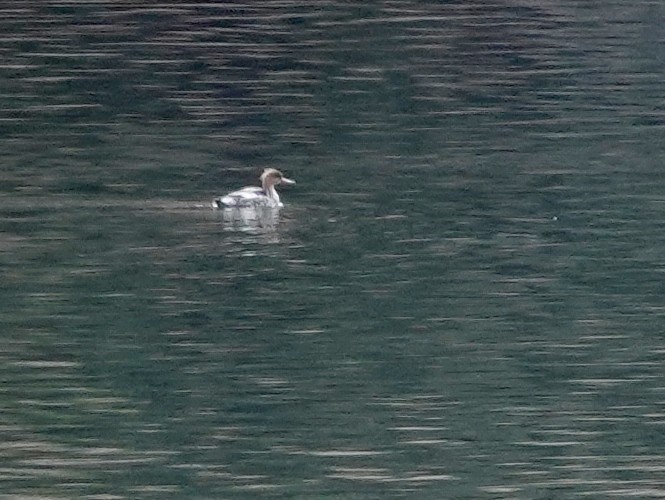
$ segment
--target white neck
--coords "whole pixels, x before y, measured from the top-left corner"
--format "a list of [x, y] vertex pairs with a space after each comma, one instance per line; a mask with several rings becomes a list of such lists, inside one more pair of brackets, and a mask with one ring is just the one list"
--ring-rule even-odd
[[278, 194], [274, 186], [275, 185], [270, 184], [264, 189], [268, 197], [272, 199], [276, 205], [280, 205], [280, 199]]

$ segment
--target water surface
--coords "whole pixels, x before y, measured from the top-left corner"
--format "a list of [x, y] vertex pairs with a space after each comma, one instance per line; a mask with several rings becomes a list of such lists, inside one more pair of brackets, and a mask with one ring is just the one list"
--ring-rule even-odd
[[[1, 9], [0, 156], [1, 379], [0, 488], [7, 497], [56, 498], [485, 498], [660, 497], [664, 495], [663, 264], [663, 71], [664, 11], [659, 2], [615, 0], [597, 7], [584, 2], [376, 2], [366, 5], [322, 1], [307, 5], [278, 1], [256, 4], [91, 2], [19, 2]], [[233, 223], [209, 207], [213, 196], [255, 181], [264, 166], [278, 167], [299, 183], [281, 191], [286, 207], [266, 224]]]

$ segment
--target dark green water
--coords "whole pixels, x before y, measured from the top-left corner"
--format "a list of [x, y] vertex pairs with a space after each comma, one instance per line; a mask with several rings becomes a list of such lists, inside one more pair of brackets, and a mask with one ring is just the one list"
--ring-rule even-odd
[[[0, 452], [0, 496], [8, 498], [563, 498], [662, 497], [665, 493], [665, 226], [665, 128], [665, 7], [660, 2], [615, 0], [597, 6], [584, 1], [370, 2], [154, 3], [32, 0], [0, 6]], [[232, 223], [209, 207], [212, 197], [254, 181], [264, 166], [278, 167], [299, 183], [281, 192], [286, 206], [269, 225]]]

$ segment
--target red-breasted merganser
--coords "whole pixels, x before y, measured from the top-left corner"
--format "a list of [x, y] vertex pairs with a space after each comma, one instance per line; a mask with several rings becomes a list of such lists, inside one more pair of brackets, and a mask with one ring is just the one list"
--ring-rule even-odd
[[257, 208], [262, 207], [273, 208], [282, 207], [283, 205], [277, 192], [275, 186], [279, 184], [295, 184], [295, 181], [287, 178], [278, 170], [271, 168], [266, 168], [260, 177], [262, 187], [248, 186], [213, 200], [212, 204], [214, 208]]

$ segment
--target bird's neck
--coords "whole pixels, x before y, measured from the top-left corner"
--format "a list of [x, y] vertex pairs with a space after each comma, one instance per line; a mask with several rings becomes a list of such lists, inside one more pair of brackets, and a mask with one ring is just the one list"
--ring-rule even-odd
[[274, 184], [270, 183], [264, 183], [263, 188], [264, 191], [268, 197], [275, 201], [276, 204], [279, 204], [280, 199], [278, 194], [274, 186]]

